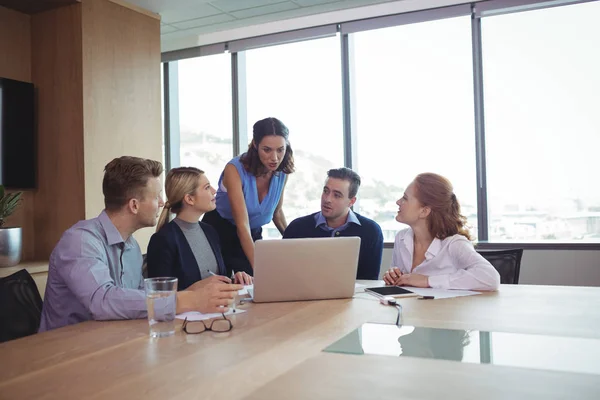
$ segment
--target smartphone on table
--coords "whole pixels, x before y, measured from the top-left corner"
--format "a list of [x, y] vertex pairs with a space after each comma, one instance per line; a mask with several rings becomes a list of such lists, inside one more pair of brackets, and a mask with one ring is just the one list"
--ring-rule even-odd
[[411, 291], [407, 289], [397, 286], [383, 286], [381, 287], [365, 288], [365, 292], [368, 292], [378, 297], [390, 296], [395, 298], [408, 297], [418, 296], [418, 294]]

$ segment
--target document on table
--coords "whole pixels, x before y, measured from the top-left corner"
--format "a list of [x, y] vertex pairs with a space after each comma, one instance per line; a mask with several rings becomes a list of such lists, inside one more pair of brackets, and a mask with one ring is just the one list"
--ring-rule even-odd
[[[215, 318], [222, 317], [222, 313], [215, 313], [205, 314], [198, 312], [186, 312], [181, 314], [176, 315], [176, 319], [183, 319], [187, 318], [189, 322], [190, 321], [195, 321], [206, 320]], [[247, 311], [242, 309], [236, 308], [235, 312], [230, 308], [228, 312], [225, 313], [225, 316], [236, 314], [244, 313]]]
[[251, 295], [253, 290], [253, 285], [245, 285], [242, 289], [238, 291], [238, 295], [240, 296], [244, 295], [249, 294]]
[[366, 288], [366, 285], [358, 283], [355, 283], [355, 293], [357, 293], [364, 292], [364, 288]]
[[479, 292], [472, 291], [466, 290], [449, 290], [445, 289], [425, 288], [419, 288], [415, 287], [403, 286], [402, 288], [413, 292], [420, 296], [434, 296], [435, 299], [443, 299], [459, 297], [475, 295], [482, 294]]

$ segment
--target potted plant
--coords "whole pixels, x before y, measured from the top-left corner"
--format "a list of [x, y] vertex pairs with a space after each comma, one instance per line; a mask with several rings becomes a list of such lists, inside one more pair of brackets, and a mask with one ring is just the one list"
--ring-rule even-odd
[[15, 210], [21, 201], [22, 192], [6, 193], [4, 186], [0, 184], [0, 267], [10, 267], [16, 265], [20, 262], [22, 243], [22, 234], [21, 227], [4, 227], [6, 220]]

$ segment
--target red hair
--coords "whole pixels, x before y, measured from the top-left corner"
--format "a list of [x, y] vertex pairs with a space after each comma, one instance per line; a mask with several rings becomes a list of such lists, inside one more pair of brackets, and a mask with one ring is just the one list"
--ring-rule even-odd
[[472, 239], [466, 225], [466, 217], [461, 214], [460, 205], [453, 191], [453, 186], [447, 178], [433, 173], [421, 173], [414, 179], [415, 195], [422, 205], [429, 207], [431, 211], [427, 219], [428, 229], [433, 236], [442, 240], [450, 236], [459, 234], [472, 241]]

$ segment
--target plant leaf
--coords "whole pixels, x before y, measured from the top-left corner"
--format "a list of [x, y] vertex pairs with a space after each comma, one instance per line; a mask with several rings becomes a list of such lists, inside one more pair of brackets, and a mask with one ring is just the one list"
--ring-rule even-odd
[[18, 203], [20, 201], [21, 193], [19, 192], [20, 193], [15, 193], [8, 196], [8, 203], [9, 205]]
[[6, 194], [4, 187], [0, 184], [0, 220], [2, 220], [2, 224], [4, 219], [12, 214], [21, 201], [21, 197], [23, 193], [21, 192], [10, 193]]

